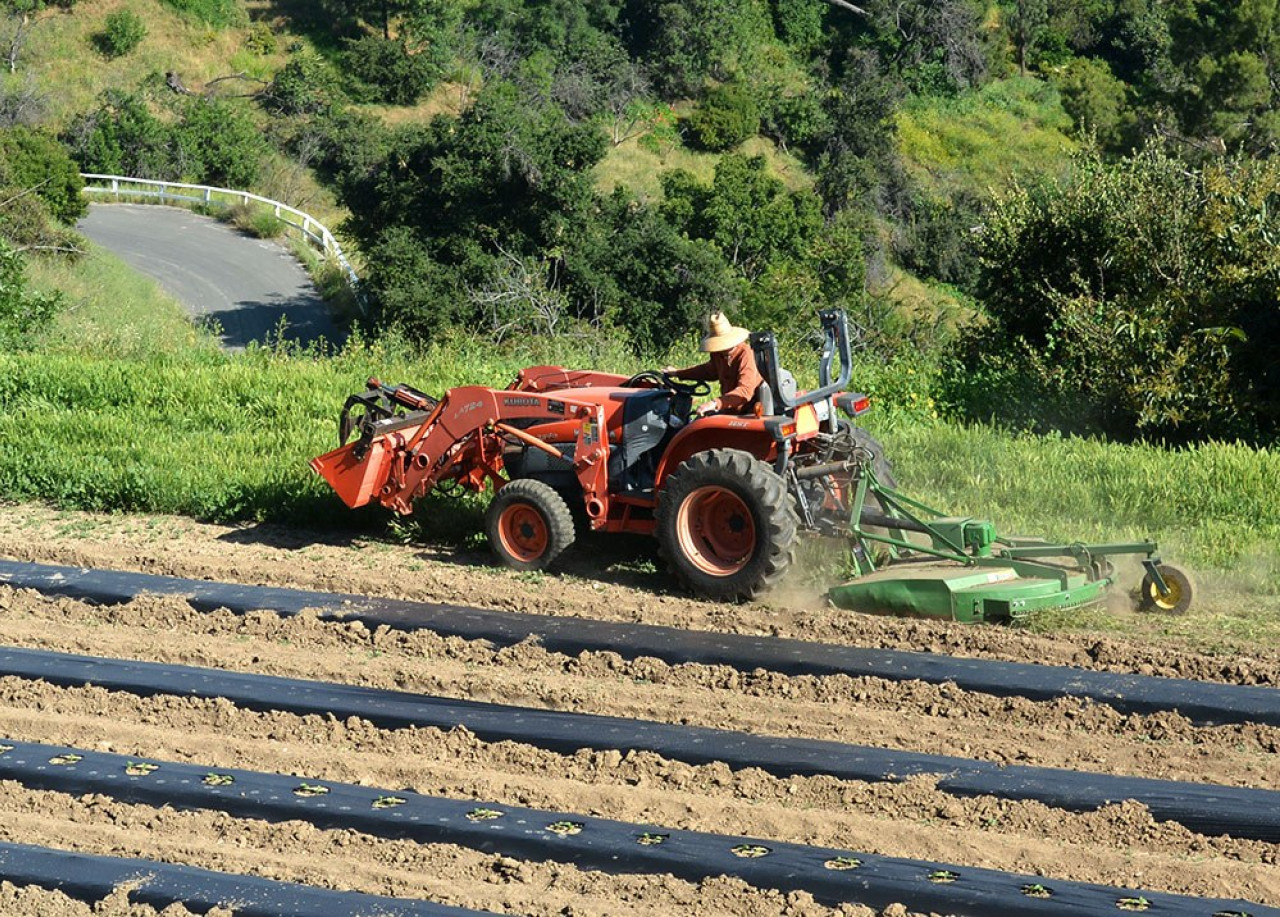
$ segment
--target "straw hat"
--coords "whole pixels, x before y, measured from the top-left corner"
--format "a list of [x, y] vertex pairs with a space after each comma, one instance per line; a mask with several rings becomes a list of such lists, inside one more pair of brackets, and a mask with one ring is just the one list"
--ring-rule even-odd
[[710, 353], [729, 350], [748, 339], [749, 333], [746, 329], [732, 325], [723, 312], [717, 312], [710, 315], [707, 321], [707, 335], [702, 339], [701, 346], [702, 351]]

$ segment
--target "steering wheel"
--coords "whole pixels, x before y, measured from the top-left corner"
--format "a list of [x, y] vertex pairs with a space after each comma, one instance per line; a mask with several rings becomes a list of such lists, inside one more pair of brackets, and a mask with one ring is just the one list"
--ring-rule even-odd
[[701, 397], [711, 394], [711, 385], [704, 380], [690, 381], [680, 380], [670, 374], [657, 370], [644, 370], [635, 374], [623, 383], [623, 387], [632, 387], [642, 383], [652, 383], [657, 386], [669, 389], [679, 394]]

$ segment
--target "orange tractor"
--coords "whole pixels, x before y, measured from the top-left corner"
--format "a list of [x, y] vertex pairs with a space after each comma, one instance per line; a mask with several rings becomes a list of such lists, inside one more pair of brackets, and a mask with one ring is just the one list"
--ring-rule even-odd
[[878, 445], [851, 421], [869, 409], [867, 397], [842, 391], [850, 376], [849, 328], [843, 311], [820, 311], [823, 338], [817, 390], [798, 392], [793, 376], [780, 367], [775, 337], [767, 331], [750, 335], [762, 379], [754, 414], [692, 417], [692, 399], [710, 392], [706, 383], [685, 383], [652, 369], [629, 376], [545, 366], [527, 367], [506, 390], [474, 385], [454, 388], [438, 400], [405, 385], [389, 386], [370, 378], [367, 390], [349, 397], [340, 415], [340, 448], [312, 460], [311, 465], [351, 508], [377, 501], [402, 515], [412, 512], [415, 500], [436, 489], [496, 490], [486, 515], [487, 536], [501, 564], [526, 571], [545, 569], [573, 543], [580, 526], [603, 532], [651, 534], [679, 580], [695, 593], [715, 599], [749, 599], [776, 583], [790, 567], [801, 528], [846, 537], [858, 470], [870, 462], [882, 480], [890, 475]]

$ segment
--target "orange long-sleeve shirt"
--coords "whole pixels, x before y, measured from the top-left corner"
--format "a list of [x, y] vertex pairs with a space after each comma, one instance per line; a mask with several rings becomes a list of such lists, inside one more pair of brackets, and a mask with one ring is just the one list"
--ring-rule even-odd
[[673, 374], [678, 378], [694, 381], [718, 381], [722, 393], [719, 399], [719, 410], [726, 413], [744, 413], [754, 398], [757, 389], [763, 380], [758, 370], [753, 352], [748, 342], [744, 342], [727, 351], [711, 353], [707, 362], [680, 370]]

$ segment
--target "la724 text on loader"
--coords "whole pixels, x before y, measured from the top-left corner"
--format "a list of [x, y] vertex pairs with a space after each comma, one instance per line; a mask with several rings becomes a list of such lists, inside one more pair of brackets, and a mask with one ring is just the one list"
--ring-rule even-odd
[[801, 531], [852, 539], [856, 579], [829, 594], [837, 605], [868, 611], [979, 620], [1016, 620], [1037, 609], [1091, 604], [1114, 582], [1108, 555], [1145, 553], [1144, 597], [1157, 606], [1180, 611], [1190, 599], [1190, 584], [1180, 572], [1156, 560], [1154, 543], [1094, 546], [1013, 543], [997, 536], [989, 523], [945, 517], [894, 491], [891, 469], [879, 445], [855, 420], [870, 408], [866, 396], [844, 391], [852, 374], [847, 319], [841, 310], [819, 312], [823, 336], [816, 389], [802, 392], [779, 362], [776, 338], [768, 331], [749, 337], [762, 377], [755, 414], [693, 416], [693, 399], [710, 393], [706, 383], [685, 383], [652, 369], [629, 376], [553, 366], [526, 367], [505, 390], [476, 385], [453, 388], [438, 399], [406, 385], [387, 385], [370, 378], [366, 390], [349, 397], [340, 414], [340, 448], [313, 459], [311, 465], [352, 509], [375, 501], [401, 514], [410, 514], [416, 501], [433, 490], [495, 490], [485, 518], [487, 536], [498, 561], [513, 569], [545, 570], [576, 540], [578, 528], [653, 536], [678, 582], [701, 597], [747, 601], [777, 583], [792, 565]]

